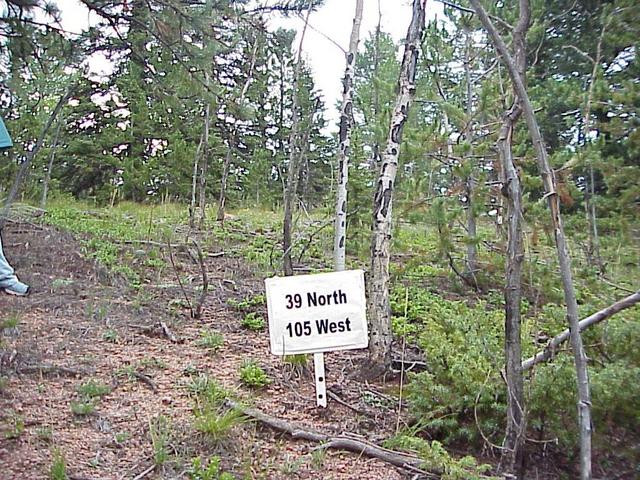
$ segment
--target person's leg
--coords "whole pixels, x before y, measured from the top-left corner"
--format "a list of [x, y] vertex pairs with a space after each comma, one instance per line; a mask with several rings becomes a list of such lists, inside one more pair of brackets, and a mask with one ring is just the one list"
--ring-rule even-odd
[[29, 287], [25, 284], [19, 281], [15, 274], [13, 269], [4, 256], [1, 237], [0, 238], [0, 293], [3, 288], [6, 293], [22, 296], [29, 294]]

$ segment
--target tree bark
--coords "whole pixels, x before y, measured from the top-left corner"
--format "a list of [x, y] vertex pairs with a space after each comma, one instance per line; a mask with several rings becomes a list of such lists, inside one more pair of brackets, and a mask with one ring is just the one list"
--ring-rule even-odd
[[[562, 222], [554, 172], [550, 169], [546, 148], [523, 80], [519, 74], [517, 65], [479, 0], [469, 0], [472, 5], [509, 72], [513, 86], [519, 98], [534, 148], [545, 191], [544, 197], [548, 201], [555, 238], [569, 326], [575, 362], [578, 397], [577, 407], [578, 411], [580, 436], [580, 468], [582, 480], [592, 479], [591, 464], [591, 400], [586, 356], [579, 329], [577, 302], [572, 279], [571, 260]], [[529, 0], [520, 0], [520, 9], [530, 11]]]
[[190, 228], [195, 228], [196, 218], [196, 208], [198, 187], [198, 183], [199, 161], [204, 140], [204, 131], [200, 137], [199, 143], [195, 153], [193, 167], [192, 181], [191, 198], [189, 210], [189, 220]]
[[[380, 59], [380, 40], [382, 16], [381, 9], [380, 0], [378, 0], [378, 21], [376, 27], [374, 39], [374, 60], [373, 77], [376, 81], [373, 82], [373, 108], [374, 122], [378, 122], [380, 110], [380, 90], [378, 78]], [[371, 170], [379, 166], [380, 162], [380, 146], [377, 138], [377, 134], [374, 134], [374, 144], [372, 150], [372, 157], [370, 161], [370, 166]]]
[[526, 429], [523, 380], [520, 368], [521, 356], [521, 281], [523, 260], [522, 215], [522, 195], [520, 181], [513, 161], [512, 150], [512, 137], [515, 125], [520, 114], [520, 110], [516, 102], [505, 115], [498, 141], [498, 150], [504, 172], [504, 180], [503, 193], [506, 199], [508, 232], [506, 260], [505, 311], [505, 367], [507, 387], [507, 427], [504, 446], [503, 468], [510, 474], [520, 477], [523, 465], [522, 448]]
[[343, 91], [339, 130], [338, 175], [336, 210], [334, 237], [334, 269], [339, 272], [345, 269], [346, 232], [348, 183], [348, 173], [350, 149], [350, 133], [353, 122], [353, 79], [363, 8], [363, 0], [356, 0], [356, 9], [350, 38], [349, 47], [346, 57], [346, 64], [343, 82]]
[[[639, 291], [593, 314], [579, 322], [579, 330], [581, 332], [589, 327], [609, 318], [619, 312], [640, 303], [640, 291]], [[570, 338], [570, 330], [568, 328], [551, 339], [543, 350], [537, 353], [533, 356], [523, 361], [521, 368], [523, 372], [529, 370], [539, 363], [545, 362], [550, 360], [554, 357], [558, 347]]]
[[290, 140], [289, 168], [287, 174], [287, 183], [284, 196], [283, 246], [283, 268], [285, 276], [289, 276], [293, 275], [293, 265], [291, 252], [292, 248], [292, 220], [294, 204], [297, 194], [297, 188], [298, 184], [300, 159], [298, 135], [299, 135], [299, 84], [302, 59], [302, 51], [303, 43], [308, 24], [309, 19], [312, 9], [312, 2], [310, 2], [306, 14], [299, 44], [294, 75], [293, 92], [292, 119], [292, 124]]
[[405, 41], [405, 48], [399, 76], [396, 104], [392, 113], [386, 148], [382, 157], [382, 162], [373, 203], [373, 214], [370, 279], [369, 284], [370, 351], [369, 360], [363, 370], [364, 375], [370, 378], [381, 375], [387, 370], [391, 360], [390, 356], [392, 339], [390, 302], [389, 297], [389, 269], [393, 192], [398, 165], [403, 128], [407, 120], [411, 101], [415, 91], [415, 79], [420, 43], [425, 26], [425, 0], [414, 0], [412, 17]]
[[[526, 430], [526, 410], [524, 401], [524, 385], [521, 364], [522, 359], [521, 328], [522, 266], [524, 258], [522, 222], [523, 218], [522, 193], [520, 179], [514, 162], [512, 149], [514, 129], [522, 113], [517, 94], [514, 90], [514, 97], [511, 107], [505, 114], [497, 144], [504, 184], [501, 190], [505, 198], [507, 223], [506, 277], [505, 294], [505, 366], [507, 389], [507, 424], [502, 465], [505, 472], [517, 478], [522, 478], [524, 471], [524, 462], [523, 447]], [[513, 32], [513, 42], [514, 60], [519, 78], [525, 80], [526, 64], [526, 35], [530, 22], [530, 9], [521, 3], [518, 22]]]

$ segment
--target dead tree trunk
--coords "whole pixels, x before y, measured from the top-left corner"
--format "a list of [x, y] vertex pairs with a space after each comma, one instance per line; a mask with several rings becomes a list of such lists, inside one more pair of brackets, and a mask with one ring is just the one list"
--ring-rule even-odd
[[405, 41], [405, 48], [399, 76], [397, 100], [391, 118], [386, 147], [383, 155], [373, 203], [373, 215], [370, 278], [369, 282], [370, 358], [363, 370], [366, 377], [377, 377], [386, 371], [390, 363], [390, 357], [392, 337], [389, 292], [389, 269], [393, 192], [398, 165], [403, 128], [407, 120], [411, 101], [415, 91], [415, 79], [420, 43], [425, 26], [425, 0], [414, 0], [412, 17]]
[[195, 153], [194, 159], [192, 179], [191, 199], [189, 209], [189, 224], [191, 229], [195, 228], [196, 218], [196, 207], [197, 201], [198, 183], [199, 163], [201, 152], [203, 146], [204, 140], [204, 131], [200, 137], [199, 143]]
[[198, 229], [203, 230], [206, 218], [206, 189], [209, 154], [209, 143], [210, 121], [210, 112], [211, 108], [210, 103], [207, 103], [205, 110], [205, 114], [203, 136], [203, 145], [201, 153], [200, 170], [198, 192], [199, 206]]
[[[512, 149], [514, 128], [522, 112], [517, 94], [515, 90], [511, 108], [505, 113], [497, 144], [504, 183], [501, 190], [505, 199], [507, 219], [507, 236], [505, 302], [505, 367], [507, 387], [507, 426], [504, 444], [505, 449], [502, 464], [504, 472], [517, 478], [522, 478], [524, 465], [523, 447], [526, 429], [526, 410], [524, 402], [524, 385], [521, 367], [522, 354], [521, 335], [521, 326], [522, 266], [524, 258], [522, 223], [522, 192], [520, 180], [514, 161]], [[530, 22], [530, 13], [528, 8], [520, 8], [518, 23], [513, 32], [513, 43], [514, 58], [519, 78], [524, 79], [526, 68], [526, 35]]]
[[51, 179], [52, 171], [55, 159], [55, 156], [58, 144], [60, 132], [62, 125], [64, 119], [60, 118], [57, 123], [56, 131], [54, 135], [54, 139], [51, 145], [51, 150], [47, 167], [47, 171], [43, 180], [43, 187], [41, 200], [40, 205], [42, 209], [45, 209], [47, 203], [49, 186]]
[[522, 448], [526, 426], [522, 373], [520, 369], [521, 355], [521, 282], [523, 258], [522, 219], [522, 196], [520, 182], [512, 157], [512, 137], [515, 124], [519, 115], [519, 108], [515, 105], [506, 115], [498, 141], [499, 153], [504, 170], [505, 183], [503, 187], [503, 193], [506, 198], [508, 235], [506, 266], [505, 305], [505, 364], [508, 395], [507, 428], [505, 439], [506, 470], [518, 476], [523, 464]]
[[346, 60], [345, 72], [343, 82], [343, 93], [340, 120], [338, 162], [338, 176], [336, 210], [334, 238], [334, 269], [339, 272], [345, 269], [346, 232], [348, 171], [350, 150], [350, 132], [353, 121], [353, 84], [354, 70], [358, 47], [360, 26], [362, 20], [363, 0], [357, 0], [355, 13]]
[[[554, 173], [549, 164], [546, 148], [524, 82], [519, 73], [517, 65], [479, 0], [469, 0], [508, 70], [514, 88], [518, 96], [529, 131], [537, 159], [538, 167], [542, 178], [545, 191], [544, 197], [548, 201], [555, 238], [569, 326], [571, 333], [571, 342], [574, 353], [578, 396], [577, 406], [578, 410], [580, 437], [580, 463], [582, 480], [592, 479], [591, 464], [591, 434], [592, 430], [590, 390], [586, 356], [579, 328], [578, 310], [572, 277], [571, 260], [562, 223]], [[520, 11], [530, 12], [529, 0], [520, 0]]]
[[308, 24], [309, 17], [312, 10], [312, 3], [310, 3], [305, 18], [304, 25], [298, 48], [293, 87], [292, 124], [290, 139], [290, 148], [289, 163], [287, 177], [287, 183], [284, 196], [283, 246], [283, 268], [285, 276], [289, 276], [293, 275], [292, 249], [292, 221], [295, 198], [296, 198], [299, 175], [300, 157], [298, 136], [299, 132], [299, 84], [302, 59], [302, 51], [303, 43]]

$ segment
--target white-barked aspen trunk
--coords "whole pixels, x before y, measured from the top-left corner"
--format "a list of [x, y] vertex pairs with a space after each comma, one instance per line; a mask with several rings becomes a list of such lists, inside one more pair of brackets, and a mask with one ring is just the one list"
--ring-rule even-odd
[[339, 148], [337, 161], [338, 169], [338, 176], [334, 239], [334, 269], [339, 272], [345, 269], [346, 234], [348, 183], [348, 175], [350, 148], [350, 135], [353, 122], [353, 82], [355, 62], [356, 61], [360, 27], [362, 19], [363, 5], [363, 0], [356, 0], [356, 9], [350, 39], [348, 52], [346, 54], [346, 64], [343, 82], [343, 90], [339, 132]]
[[368, 287], [369, 293], [368, 297], [370, 326], [370, 359], [363, 371], [368, 378], [380, 375], [389, 367], [392, 340], [389, 292], [389, 268], [393, 195], [402, 139], [402, 131], [408, 117], [411, 101], [415, 91], [415, 76], [420, 44], [425, 25], [425, 0], [414, 0], [412, 17], [405, 42], [405, 48], [399, 76], [397, 99], [392, 113], [386, 146], [383, 155], [373, 203], [373, 215], [370, 276]]

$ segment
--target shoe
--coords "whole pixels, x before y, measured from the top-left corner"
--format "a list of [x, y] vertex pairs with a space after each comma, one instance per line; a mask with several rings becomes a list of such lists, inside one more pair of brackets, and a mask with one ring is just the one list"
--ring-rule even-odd
[[18, 282], [13, 285], [9, 287], [5, 287], [4, 290], [5, 293], [11, 295], [22, 297], [28, 296], [30, 292], [30, 287], [22, 282]]

